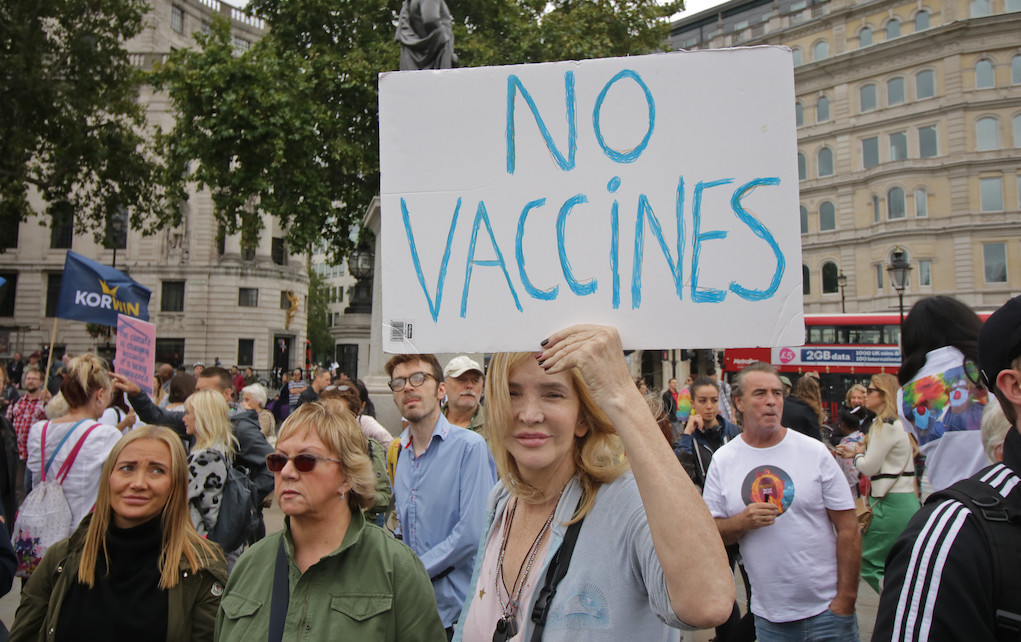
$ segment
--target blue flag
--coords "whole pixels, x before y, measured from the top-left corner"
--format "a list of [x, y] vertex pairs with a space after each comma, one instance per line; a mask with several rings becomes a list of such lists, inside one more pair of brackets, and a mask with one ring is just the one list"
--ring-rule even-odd
[[66, 258], [56, 312], [56, 317], [116, 327], [118, 313], [148, 321], [148, 307], [151, 291], [120, 271], [68, 251]]

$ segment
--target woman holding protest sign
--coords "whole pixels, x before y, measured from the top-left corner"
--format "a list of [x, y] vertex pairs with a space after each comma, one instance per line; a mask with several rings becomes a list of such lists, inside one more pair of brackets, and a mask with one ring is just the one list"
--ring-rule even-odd
[[100, 483], [99, 474], [108, 454], [121, 436], [121, 432], [115, 427], [104, 425], [98, 421], [108, 406], [112, 391], [111, 379], [104, 362], [94, 355], [86, 354], [71, 360], [60, 388], [60, 393], [68, 408], [58, 421], [39, 421], [31, 427], [27, 441], [28, 456], [26, 465], [33, 485], [37, 485], [45, 479], [60, 481], [71, 512], [72, 530], [93, 507]]
[[[664, 440], [648, 406], [631, 379], [615, 328], [580, 324], [549, 336], [538, 353], [503, 353], [493, 356], [486, 382], [487, 428], [501, 481], [490, 494], [487, 527], [455, 639], [532, 639], [538, 626], [543, 639], [619, 640], [622, 632], [641, 640], [678, 640], [682, 629], [713, 627], [728, 619], [736, 595], [724, 548], [714, 522], [698, 492]], [[585, 609], [572, 609], [571, 603], [580, 600]], [[546, 598], [555, 587], [555, 596], [547, 603]]]

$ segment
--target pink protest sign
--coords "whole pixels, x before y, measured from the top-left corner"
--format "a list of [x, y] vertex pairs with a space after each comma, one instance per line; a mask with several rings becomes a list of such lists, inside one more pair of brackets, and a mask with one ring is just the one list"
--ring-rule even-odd
[[117, 372], [135, 383], [147, 394], [152, 394], [154, 377], [155, 333], [155, 325], [123, 314], [118, 315], [115, 367]]

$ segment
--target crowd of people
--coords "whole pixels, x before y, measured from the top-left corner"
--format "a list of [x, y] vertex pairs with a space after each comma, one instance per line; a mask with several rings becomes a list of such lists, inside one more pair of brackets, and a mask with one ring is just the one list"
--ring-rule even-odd
[[[615, 328], [575, 325], [542, 339], [533, 352], [494, 354], [487, 369], [466, 355], [442, 364], [431, 354], [394, 355], [384, 367], [403, 426], [391, 432], [377, 421], [365, 384], [325, 368], [289, 373], [274, 394], [247, 372], [199, 364], [188, 373], [161, 364], [150, 396], [91, 353], [63, 360], [58, 389], [48, 390], [39, 364], [15, 358], [2, 372], [3, 432], [10, 456], [0, 458], [0, 590], [22, 576], [21, 600], [9, 637], [15, 640], [126, 639], [193, 640], [296, 639], [437, 640], [679, 640], [683, 631], [716, 627], [716, 640], [859, 640], [857, 604], [860, 578], [881, 596], [874, 640], [1000, 639], [1019, 617], [1010, 569], [1018, 563], [1021, 378], [1021, 297], [1011, 300], [985, 322], [954, 298], [930, 297], [914, 305], [903, 326], [904, 365], [897, 376], [880, 372], [849, 388], [844, 403], [831, 418], [823, 409], [818, 378], [804, 373], [793, 382], [768, 364], [752, 363], [727, 382], [711, 371], [653, 392], [632, 377]], [[17, 506], [31, 507], [56, 486], [69, 512], [67, 531], [46, 546], [26, 535]], [[285, 515], [284, 529], [267, 535], [262, 512], [273, 501]], [[749, 602], [738, 604], [733, 573], [744, 583]]]

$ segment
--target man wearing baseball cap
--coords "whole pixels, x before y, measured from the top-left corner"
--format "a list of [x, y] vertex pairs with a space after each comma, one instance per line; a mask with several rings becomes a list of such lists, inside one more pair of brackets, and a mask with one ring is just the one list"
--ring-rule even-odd
[[886, 563], [886, 581], [881, 597], [873, 640], [970, 640], [1019, 639], [1021, 632], [1021, 492], [1021, 435], [1018, 428], [1018, 417], [1021, 412], [1021, 297], [1015, 297], [990, 316], [980, 330], [978, 346], [979, 367], [984, 384], [995, 394], [1014, 429], [1009, 430], [1003, 446], [1003, 460], [930, 497], [923, 508], [916, 513], [892, 549]]
[[443, 372], [447, 395], [442, 411], [449, 423], [480, 433], [483, 423], [483, 413], [481, 404], [484, 382], [484, 373], [479, 363], [464, 355], [450, 359]]

